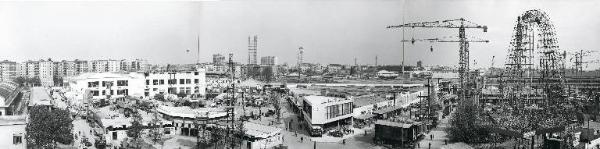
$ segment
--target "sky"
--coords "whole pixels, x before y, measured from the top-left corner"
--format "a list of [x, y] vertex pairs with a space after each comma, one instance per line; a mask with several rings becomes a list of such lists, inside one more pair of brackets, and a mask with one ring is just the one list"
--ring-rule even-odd
[[[304, 62], [327, 64], [333, 63], [344, 64], [354, 64], [355, 57], [358, 64], [374, 64], [377, 55], [379, 65], [399, 65], [402, 61], [402, 31], [398, 29], [387, 29], [386, 26], [406, 23], [464, 18], [478, 24], [488, 26], [489, 30], [485, 33], [478, 29], [467, 30], [467, 36], [490, 40], [490, 43], [470, 43], [472, 67], [490, 67], [495, 56], [495, 67], [503, 66], [517, 17], [526, 11], [532, 9], [539, 9], [547, 13], [555, 26], [560, 48], [568, 51], [581, 50], [600, 50], [600, 27], [600, 1], [586, 0], [574, 2], [567, 0], [347, 0], [289, 0], [285, 1], [266, 0], [214, 1], [142, 2], [137, 1], [127, 2], [102, 1], [98, 2], [52, 2], [44, 1], [0, 2], [0, 59], [20, 61], [52, 58], [56, 60], [91, 59], [130, 59], [141, 58], [157, 64], [194, 63], [197, 59], [197, 46], [199, 42], [200, 62], [211, 62], [213, 54], [234, 54], [234, 60], [243, 63], [248, 62], [248, 36], [258, 35], [258, 60], [262, 56], [277, 56], [280, 63], [295, 64], [299, 46], [304, 48]], [[420, 60], [426, 65], [458, 65], [458, 43], [435, 43], [423, 42], [413, 44], [405, 43], [405, 63], [413, 65]], [[405, 29], [405, 39], [457, 36], [458, 29]], [[586, 59], [592, 60], [600, 58], [598, 52]], [[598, 64], [590, 64], [589, 69], [598, 68]]]

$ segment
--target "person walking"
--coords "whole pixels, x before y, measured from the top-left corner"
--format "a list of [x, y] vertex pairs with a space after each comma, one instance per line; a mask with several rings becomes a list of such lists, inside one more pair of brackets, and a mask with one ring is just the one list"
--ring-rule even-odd
[[303, 137], [300, 138], [301, 142], [302, 144], [303, 142]]
[[430, 141], [428, 149], [431, 149], [431, 143]]

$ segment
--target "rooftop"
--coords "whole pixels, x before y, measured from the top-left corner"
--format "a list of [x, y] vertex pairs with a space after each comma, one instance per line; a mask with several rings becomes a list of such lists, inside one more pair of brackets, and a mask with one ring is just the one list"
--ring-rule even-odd
[[319, 96], [311, 95], [310, 96], [306, 96], [304, 97], [305, 101], [306, 101], [311, 105], [320, 104], [324, 104], [332, 102], [339, 102], [346, 101], [350, 101], [349, 99], [336, 97], [323, 96]]
[[17, 85], [11, 82], [1, 82], [0, 85], [0, 106], [7, 106], [11, 104], [14, 98], [18, 94]]
[[276, 134], [281, 132], [282, 129], [280, 128], [264, 125], [250, 122], [246, 122], [244, 123], [244, 127], [246, 130], [246, 135], [258, 138], [268, 138], [268, 137], [276, 135]]
[[138, 73], [118, 73], [106, 72], [104, 73], [85, 73], [75, 77], [71, 78], [71, 80], [78, 80], [93, 79], [112, 78], [135, 78], [142, 77], [142, 74]]
[[46, 105], [50, 106], [52, 105], [50, 101], [52, 99], [46, 89], [42, 87], [33, 87], [31, 92], [31, 96], [29, 104], [29, 106], [40, 105]]
[[26, 115], [17, 115], [15, 116], [0, 116], [0, 126], [15, 125], [25, 125], [26, 123], [26, 119], [27, 119]]
[[376, 121], [377, 126], [378, 125], [382, 125], [396, 127], [409, 128], [413, 126], [414, 125], [418, 125], [422, 124], [420, 122], [410, 123], [395, 122], [384, 120], [380, 120]]
[[356, 107], [360, 107], [368, 105], [375, 104], [386, 101], [388, 100], [384, 98], [379, 96], [361, 96], [359, 97], [354, 98], [354, 104]]
[[161, 106], [157, 109], [159, 113], [165, 114], [171, 116], [181, 117], [190, 118], [196, 118], [197, 116], [202, 117], [215, 118], [220, 117], [227, 116], [227, 112], [224, 109], [220, 108], [201, 108], [193, 109], [189, 107], [179, 107], [165, 106]]

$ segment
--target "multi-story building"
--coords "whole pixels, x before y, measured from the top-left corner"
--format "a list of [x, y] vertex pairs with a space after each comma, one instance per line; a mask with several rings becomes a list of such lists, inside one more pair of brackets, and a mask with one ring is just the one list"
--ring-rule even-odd
[[143, 96], [144, 86], [144, 74], [140, 73], [131, 73], [127, 74], [119, 73], [85, 73], [75, 77], [68, 79], [70, 90], [80, 95], [84, 95], [88, 94], [94, 99], [104, 99], [110, 96], [110, 98], [119, 98], [127, 96]]
[[206, 64], [205, 66], [204, 64], [205, 69], [207, 74], [216, 75], [223, 75], [227, 73], [228, 71], [228, 67], [225, 65]]
[[15, 62], [5, 60], [0, 62], [0, 81], [9, 81], [16, 77], [17, 75], [17, 63]]
[[265, 57], [261, 57], [261, 65], [266, 66], [272, 66], [277, 65], [277, 57], [273, 56], [263, 56]]
[[18, 76], [27, 76], [27, 63], [17, 63], [16, 67], [17, 75]]
[[29, 61], [25, 62], [26, 64], [26, 76], [32, 78], [39, 77], [39, 62], [37, 61]]
[[309, 131], [312, 136], [320, 136], [325, 128], [333, 127], [339, 124], [349, 124], [352, 118], [353, 114], [353, 99], [347, 96], [341, 95], [334, 95], [325, 93], [324, 96], [318, 96], [312, 95], [303, 97], [302, 114], [309, 126]]
[[218, 65], [224, 65], [226, 63], [225, 56], [224, 56], [220, 54], [213, 54], [213, 63], [211, 64]]
[[49, 59], [50, 60], [40, 60], [39, 63], [39, 76], [40, 82], [42, 86], [54, 86], [54, 78], [55, 70], [54, 72], [55, 67], [54, 62]]
[[258, 65], [257, 60], [257, 43], [258, 37], [256, 35], [252, 37], [254, 38], [248, 37], [248, 44], [249, 42], [248, 49], [249, 53], [248, 54], [248, 65]]
[[156, 94], [161, 94], [165, 93], [174, 94], [179, 94], [183, 93], [188, 95], [193, 94], [198, 94], [204, 96], [206, 88], [205, 71], [204, 69], [197, 69], [196, 71], [176, 72], [154, 72], [145, 74], [145, 81], [144, 96], [153, 96]]
[[94, 72], [98, 73], [105, 72], [119, 72], [121, 69], [121, 61], [113, 60], [93, 60], [88, 63], [88, 68], [90, 72]]
[[124, 71], [129, 72], [143, 71], [145, 67], [146, 61], [142, 59], [127, 60], [125, 59], [120, 61], [120, 70]]

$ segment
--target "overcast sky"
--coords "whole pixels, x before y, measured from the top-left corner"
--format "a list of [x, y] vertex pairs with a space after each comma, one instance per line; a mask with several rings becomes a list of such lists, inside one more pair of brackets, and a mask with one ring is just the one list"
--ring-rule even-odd
[[[233, 52], [236, 61], [247, 63], [248, 35], [258, 35], [258, 56], [278, 56], [280, 63], [295, 64], [298, 46], [304, 47], [306, 62], [326, 64], [330, 63], [353, 64], [355, 56], [360, 64], [374, 64], [375, 56], [379, 56], [379, 64], [401, 64], [401, 31], [397, 29], [385, 29], [389, 25], [395, 25], [404, 23], [464, 18], [489, 27], [488, 33], [484, 33], [480, 30], [468, 30], [467, 35], [490, 40], [490, 43], [471, 43], [471, 61], [477, 61], [475, 67], [490, 66], [492, 56], [496, 56], [495, 66], [501, 66], [505, 61], [505, 57], [517, 16], [530, 9], [540, 9], [548, 13], [556, 28], [560, 48], [567, 50], [599, 50], [600, 44], [600, 1], [586, 0], [577, 2], [552, 0], [503, 0], [491, 1], [469, 0], [404, 0], [313, 0], [263, 1], [252, 0], [246, 1], [170, 2], [0, 2], [0, 59], [19, 61], [44, 58], [63, 59], [105, 59], [140, 58], [147, 59], [152, 63], [193, 63], [196, 59], [197, 35], [200, 41], [200, 58], [202, 62], [212, 61], [212, 54], [220, 53], [224, 55]], [[414, 65], [419, 59], [426, 65], [458, 65], [458, 43], [427, 43], [406, 44], [406, 63]], [[406, 29], [405, 38], [431, 38], [457, 35], [458, 29]], [[597, 53], [590, 59], [599, 58]], [[433, 52], [428, 51], [430, 47], [434, 48]], [[192, 50], [187, 54], [186, 49]]]

